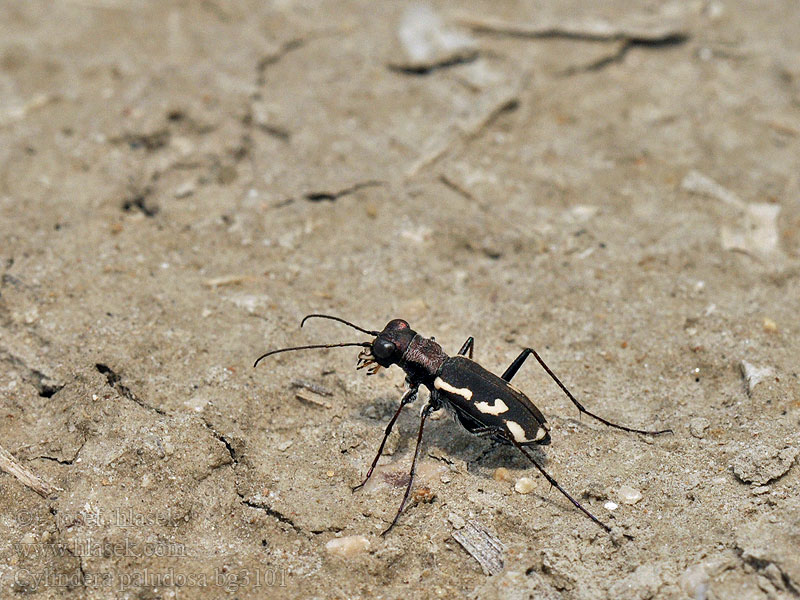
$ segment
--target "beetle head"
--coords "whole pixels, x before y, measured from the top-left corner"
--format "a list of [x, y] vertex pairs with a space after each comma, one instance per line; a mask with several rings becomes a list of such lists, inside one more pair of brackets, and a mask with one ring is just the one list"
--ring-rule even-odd
[[399, 362], [405, 353], [411, 341], [416, 334], [410, 327], [408, 323], [401, 319], [394, 319], [387, 324], [383, 330], [377, 336], [372, 343], [371, 348], [372, 360], [382, 367], [388, 367]]

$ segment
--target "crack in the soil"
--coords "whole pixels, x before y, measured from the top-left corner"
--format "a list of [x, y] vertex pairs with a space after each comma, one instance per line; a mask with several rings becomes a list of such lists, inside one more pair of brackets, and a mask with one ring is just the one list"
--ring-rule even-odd
[[148, 203], [147, 198], [152, 192], [151, 188], [148, 187], [140, 192], [136, 192], [124, 200], [122, 204], [123, 211], [128, 212], [141, 212], [145, 217], [154, 218], [159, 211], [159, 207], [157, 205]]
[[237, 452], [233, 446], [230, 442], [224, 435], [220, 433], [210, 424], [204, 420], [203, 421], [204, 426], [211, 432], [213, 437], [219, 441], [224, 444], [234, 466], [238, 464]]
[[594, 62], [581, 66], [566, 69], [561, 74], [565, 76], [569, 76], [581, 73], [597, 71], [613, 64], [622, 62], [629, 50], [637, 47], [650, 48], [657, 48], [681, 45], [689, 39], [688, 35], [679, 34], [675, 34], [659, 39], [645, 39], [633, 37], [627, 38], [619, 38], [622, 42], [617, 51], [609, 55], [603, 57]]
[[782, 569], [780, 565], [775, 562], [764, 559], [760, 559], [753, 556], [744, 557], [744, 552], [740, 547], [736, 550], [739, 554], [742, 561], [752, 567], [758, 572], [762, 574], [770, 565], [774, 565], [779, 573], [784, 587], [788, 590], [795, 596], [800, 597], [800, 590], [794, 583], [788, 574]]
[[40, 397], [50, 398], [64, 388], [65, 384], [55, 382], [52, 378], [40, 371], [30, 366], [21, 358], [12, 354], [5, 350], [0, 350], [0, 359], [6, 360], [16, 367], [21, 369], [23, 372], [22, 378], [36, 388]]
[[266, 82], [266, 72], [269, 66], [276, 64], [286, 55], [291, 52], [302, 47], [307, 42], [303, 39], [297, 38], [288, 41], [283, 44], [278, 51], [270, 55], [263, 57], [258, 63], [256, 68], [257, 70], [256, 85], [261, 88]]
[[463, 52], [446, 57], [438, 61], [434, 61], [416, 64], [412, 63], [405, 64], [401, 63], [391, 63], [386, 66], [391, 71], [403, 74], [421, 76], [428, 75], [437, 71], [451, 68], [455, 66], [472, 63], [479, 58], [480, 54], [476, 48], [468, 51]]
[[237, 492], [243, 504], [251, 508], [263, 510], [265, 513], [281, 522], [291, 526], [297, 533], [303, 533], [302, 529], [297, 525], [294, 522], [291, 518], [286, 516], [279, 511], [264, 503], [261, 503], [246, 499], [246, 498]]
[[167, 415], [164, 410], [149, 404], [142, 400], [132, 391], [128, 387], [121, 383], [121, 379], [119, 375], [109, 367], [102, 363], [96, 363], [95, 366], [98, 372], [106, 377], [109, 386], [116, 390], [122, 396], [134, 402], [140, 406], [148, 410], [153, 411], [160, 415]]
[[462, 23], [476, 33], [496, 36], [529, 39], [560, 39], [595, 42], [610, 41], [631, 41], [636, 43], [657, 44], [680, 42], [689, 40], [689, 34], [677, 28], [645, 29], [604, 26], [587, 26], [579, 24], [561, 24], [519, 25], [511, 22], [462, 19]]
[[60, 459], [56, 457], [46, 455], [42, 455], [34, 458], [37, 459], [46, 460], [50, 461], [55, 462], [62, 465], [73, 465], [77, 459], [80, 453], [86, 444], [88, 440], [84, 439], [80, 446], [76, 451], [73, 456], [69, 459]]
[[171, 138], [171, 132], [166, 128], [148, 133], [128, 133], [109, 140], [113, 144], [127, 144], [132, 149], [144, 148], [146, 151], [152, 152], [165, 147], [169, 142]]

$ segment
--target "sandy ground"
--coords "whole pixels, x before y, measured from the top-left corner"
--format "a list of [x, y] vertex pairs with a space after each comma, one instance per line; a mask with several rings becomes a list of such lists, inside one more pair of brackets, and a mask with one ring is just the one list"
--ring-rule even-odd
[[[380, 2], [155, 2], [112, 0], [3, 0], [0, 20], [0, 444], [20, 465], [56, 487], [42, 497], [11, 474], [0, 474], [0, 597], [5, 598], [410, 598], [792, 598], [800, 595], [799, 338], [800, 240], [800, 15], [795, 2], [607, 2], [587, 10], [582, 2], [427, 4]], [[284, 345], [363, 341], [365, 336], [332, 322], [299, 320], [310, 312], [329, 312], [375, 330], [398, 316], [454, 354], [469, 334], [476, 337], [475, 359], [500, 373], [524, 346], [533, 346], [589, 409], [633, 427], [672, 427], [675, 435], [649, 438], [608, 429], [578, 413], [532, 360], [513, 380], [548, 415], [554, 443], [535, 454], [554, 477], [615, 531], [609, 535], [578, 512], [513, 450], [468, 435], [444, 414], [427, 427], [415, 497], [394, 531], [380, 538], [399, 504], [416, 436], [419, 401], [402, 415], [371, 486], [354, 494], [402, 392], [403, 374], [396, 368], [369, 378], [354, 370], [357, 348], [285, 354], [251, 368], [258, 354]]]

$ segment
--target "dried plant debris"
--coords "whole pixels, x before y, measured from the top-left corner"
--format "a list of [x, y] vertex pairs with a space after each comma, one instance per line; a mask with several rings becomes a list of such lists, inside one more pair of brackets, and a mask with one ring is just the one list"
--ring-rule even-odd
[[735, 457], [732, 462], [732, 470], [740, 481], [757, 485], [765, 485], [783, 476], [793, 465], [798, 455], [798, 449], [791, 446], [779, 448], [762, 444], [756, 444], [746, 448]]
[[293, 379], [290, 384], [292, 388], [298, 388], [305, 389], [315, 394], [328, 397], [333, 396], [333, 392], [321, 385], [301, 379]]
[[503, 555], [505, 547], [501, 541], [477, 522], [470, 520], [461, 528], [453, 530], [452, 536], [481, 566], [486, 575], [496, 575], [503, 571], [504, 566]]
[[696, 170], [690, 170], [681, 182], [681, 188], [690, 193], [716, 199], [740, 210], [744, 210], [746, 205], [737, 195], [712, 179]]
[[436, 162], [460, 143], [468, 142], [475, 139], [493, 123], [497, 118], [503, 114], [514, 111], [520, 106], [520, 97], [516, 89], [500, 87], [482, 95], [474, 104], [469, 114], [440, 134], [432, 136], [424, 145], [420, 155], [406, 171], [406, 176], [410, 178], [416, 176], [423, 170]]
[[10, 453], [0, 446], [0, 470], [9, 474], [16, 478], [23, 484], [36, 492], [43, 497], [47, 498], [52, 496], [55, 492], [61, 490], [35, 474], [29, 469], [17, 461]]
[[328, 409], [332, 408], [332, 405], [328, 402], [316, 396], [312, 393], [310, 393], [302, 389], [295, 392], [295, 397], [301, 401], [311, 405]]

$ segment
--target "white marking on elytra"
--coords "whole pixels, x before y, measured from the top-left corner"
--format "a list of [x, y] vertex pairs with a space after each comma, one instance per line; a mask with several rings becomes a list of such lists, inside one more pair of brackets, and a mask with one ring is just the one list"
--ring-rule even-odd
[[465, 388], [457, 388], [443, 380], [441, 377], [437, 377], [434, 381], [434, 388], [438, 390], [443, 390], [449, 393], [463, 397], [467, 401], [471, 400], [473, 394], [472, 390]]
[[497, 415], [508, 411], [509, 409], [502, 399], [496, 398], [492, 404], [490, 404], [487, 402], [479, 402], [475, 403], [475, 407], [481, 412], [486, 414]]
[[504, 420], [505, 424], [507, 428], [513, 436], [517, 443], [524, 443], [529, 441], [526, 436], [524, 429], [516, 422], [512, 420]]
[[547, 429], [542, 427], [540, 427], [537, 431], [535, 438], [535, 441], [539, 441], [545, 437], [547, 433]]

